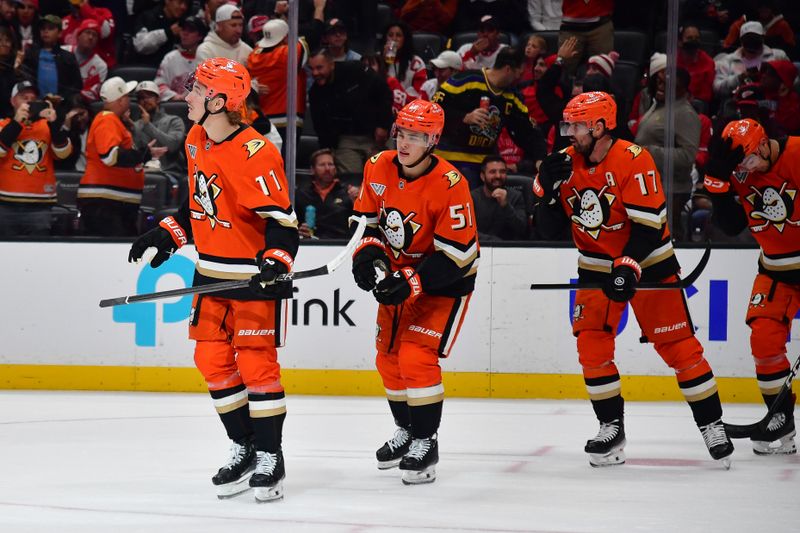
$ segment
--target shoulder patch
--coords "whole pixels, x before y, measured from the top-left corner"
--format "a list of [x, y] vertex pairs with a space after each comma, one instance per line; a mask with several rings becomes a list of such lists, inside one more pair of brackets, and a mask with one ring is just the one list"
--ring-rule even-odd
[[461, 180], [461, 176], [458, 172], [454, 171], [449, 171], [443, 176], [448, 180], [449, 184], [448, 188], [452, 188]]
[[196, 158], [197, 147], [195, 145], [187, 143], [187, 145], [191, 158], [194, 159]]
[[371, 187], [378, 196], [382, 196], [385, 191], [386, 187], [384, 184], [373, 183], [369, 183]]
[[375, 164], [376, 164], [379, 159], [383, 153], [383, 151], [381, 151], [369, 158], [370, 163]]
[[252, 157], [266, 145], [265, 141], [261, 139], [252, 139], [244, 143], [243, 147], [247, 150], [248, 154], [248, 160]]
[[642, 152], [643, 150], [640, 146], [635, 144], [631, 144], [626, 150], [632, 153], [633, 157], [631, 158], [634, 159], [639, 156]]

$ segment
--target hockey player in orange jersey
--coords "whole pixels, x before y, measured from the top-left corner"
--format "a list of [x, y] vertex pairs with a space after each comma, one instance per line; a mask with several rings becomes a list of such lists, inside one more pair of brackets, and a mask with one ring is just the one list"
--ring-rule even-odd
[[[768, 407], [774, 402], [791, 368], [786, 353], [786, 343], [793, 319], [800, 308], [800, 178], [800, 137], [770, 139], [761, 125], [751, 118], [729, 122], [720, 136], [712, 139], [704, 184], [713, 202], [714, 220], [725, 232], [734, 235], [748, 227], [761, 248], [757, 274], [752, 289], [746, 320], [751, 329], [750, 343], [759, 387], [764, 400]], [[754, 453], [762, 455], [796, 453], [794, 413], [795, 395], [790, 391], [765, 428], [751, 436]]]
[[616, 126], [617, 107], [612, 97], [604, 92], [588, 92], [574, 97], [563, 110], [562, 135], [569, 136], [572, 146], [545, 159], [534, 182], [534, 193], [540, 198], [536, 224], [544, 234], [558, 235], [565, 225], [571, 223], [572, 235], [579, 252], [578, 269], [580, 282], [602, 282], [603, 290], [578, 290], [573, 311], [573, 331], [588, 393], [600, 425], [598, 435], [588, 441], [585, 448], [592, 466], [620, 464], [625, 461], [624, 407], [618, 371], [614, 363], [615, 333], [627, 301], [631, 304], [645, 341], [653, 343], [655, 350], [674, 371], [680, 388], [691, 409], [711, 456], [729, 468], [733, 446], [721, 422], [722, 411], [713, 374], [696, 337], [683, 292], [679, 290], [635, 291], [639, 280], [664, 283], [677, 281], [679, 266], [672, 247], [666, 217], [666, 203], [660, 177], [650, 154], [640, 146], [613, 137], [610, 133]]
[[[377, 353], [376, 364], [384, 385], [397, 429], [394, 436], [376, 452], [379, 470], [399, 466], [404, 484], [430, 483], [436, 479], [435, 466], [438, 461], [438, 430], [441, 418], [444, 393], [439, 359], [448, 356], [461, 327], [475, 282], [479, 251], [469, 188], [466, 179], [446, 161], [431, 154], [439, 139], [444, 125], [444, 112], [438, 104], [415, 99], [397, 114], [392, 134], [397, 140], [397, 150], [386, 150], [372, 157], [365, 165], [361, 192], [354, 206], [354, 216], [367, 216], [368, 228], [353, 257], [353, 276], [360, 289], [372, 291], [379, 304], [376, 338]], [[376, 266], [386, 272], [386, 277], [379, 281]]]
[[220, 498], [231, 496], [253, 487], [257, 502], [283, 498], [284, 463], [281, 444], [286, 408], [276, 349], [282, 345], [287, 324], [286, 303], [292, 293], [291, 283], [274, 283], [279, 275], [291, 271], [299, 240], [296, 217], [289, 199], [282, 158], [275, 147], [261, 135], [242, 122], [244, 101], [250, 89], [250, 75], [238, 62], [223, 58], [210, 58], [198, 65], [187, 100], [189, 118], [196, 123], [190, 130], [185, 143], [189, 172], [189, 197], [177, 215], [163, 219], [159, 226], [138, 238], [131, 248], [129, 260], [138, 261], [149, 246], [159, 249], [150, 264], [156, 268], [193, 235], [199, 257], [194, 278], [194, 286], [232, 279], [251, 279], [250, 288], [195, 296], [188, 334], [196, 343], [194, 362], [205, 378], [213, 402], [232, 443], [230, 459], [212, 479]]

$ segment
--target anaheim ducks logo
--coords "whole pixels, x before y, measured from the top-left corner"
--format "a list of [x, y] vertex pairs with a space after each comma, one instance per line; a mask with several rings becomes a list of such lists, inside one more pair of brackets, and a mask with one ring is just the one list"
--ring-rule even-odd
[[45, 167], [39, 164], [43, 159], [46, 146], [44, 142], [33, 140], [26, 140], [28, 141], [15, 142], [13, 146], [14, 158], [18, 163], [12, 165], [12, 170], [26, 170], [30, 175], [35, 171], [42, 172], [46, 170]]
[[416, 256], [421, 254], [405, 254], [404, 250], [411, 245], [414, 236], [422, 226], [413, 220], [417, 213], [412, 212], [408, 215], [404, 215], [399, 209], [381, 207], [379, 228], [388, 244], [393, 255], [396, 259], [402, 254]]
[[763, 220], [763, 223], [751, 226], [751, 232], [761, 232], [772, 226], [781, 234], [787, 224], [794, 226], [800, 226], [800, 220], [790, 220], [794, 210], [794, 201], [798, 190], [788, 188], [788, 183], [784, 182], [779, 189], [769, 186], [760, 190], [755, 187], [750, 187], [753, 192], [745, 196], [745, 200], [753, 206], [750, 217], [756, 220]]
[[607, 191], [608, 185], [598, 191], [590, 188], [579, 191], [573, 187], [572, 189], [573, 195], [567, 198], [568, 204], [572, 207], [573, 213], [570, 218], [579, 230], [586, 233], [597, 241], [601, 230], [610, 231], [616, 231], [622, 228], [624, 224], [606, 225], [610, 214], [610, 207], [616, 200], [616, 196]]
[[[495, 141], [499, 136], [501, 121], [500, 111], [497, 106], [491, 105], [487, 110], [489, 114], [489, 117], [487, 125], [483, 127], [475, 124], [470, 125], [470, 130], [473, 134], [488, 138], [492, 141]], [[474, 143], [470, 142], [470, 146]]]
[[192, 218], [199, 220], [208, 219], [213, 230], [217, 224], [225, 228], [231, 228], [231, 222], [221, 220], [217, 216], [218, 212], [215, 200], [222, 192], [222, 188], [215, 183], [218, 177], [217, 173], [208, 177], [200, 170], [195, 167], [194, 175], [195, 185], [195, 190], [192, 198], [202, 209], [202, 211], [190, 210]]
[[750, 307], [764, 307], [764, 303], [767, 299], [765, 293], [755, 293], [751, 298], [749, 303]]

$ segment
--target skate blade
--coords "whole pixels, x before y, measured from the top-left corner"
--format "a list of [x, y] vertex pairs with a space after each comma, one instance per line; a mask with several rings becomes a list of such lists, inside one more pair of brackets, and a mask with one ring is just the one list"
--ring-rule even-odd
[[251, 471], [237, 481], [221, 485], [216, 485], [217, 493], [217, 497], [220, 499], [229, 499], [249, 490], [250, 488], [248, 481], [252, 473]]
[[761, 441], [752, 441], [753, 447], [753, 452], [758, 455], [786, 455], [795, 454], [797, 450], [794, 438], [797, 431], [793, 431], [788, 434], [773, 442]]
[[280, 481], [272, 487], [253, 487], [256, 503], [265, 503], [280, 500], [284, 498], [283, 483], [284, 482]]
[[387, 461], [377, 461], [377, 468], [380, 470], [387, 470], [392, 469], [398, 467], [402, 457], [395, 460]]
[[729, 456], [716, 460], [719, 463], [726, 469], [724, 470], [730, 470], [732, 462], [731, 456]]
[[426, 484], [434, 482], [436, 479], [435, 465], [432, 465], [421, 471], [403, 470], [402, 477], [402, 483], [405, 485], [409, 485]]
[[605, 454], [595, 454], [589, 453], [589, 462], [591, 466], [596, 468], [625, 464], [626, 458], [623, 447], [618, 447]]

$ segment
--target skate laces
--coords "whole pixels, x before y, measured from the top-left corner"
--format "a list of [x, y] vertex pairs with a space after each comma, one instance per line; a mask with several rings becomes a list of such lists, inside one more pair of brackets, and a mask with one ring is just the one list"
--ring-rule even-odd
[[229, 453], [229, 458], [227, 463], [224, 468], [231, 468], [239, 464], [244, 458], [246, 454], [246, 446], [240, 444], [233, 440]]
[[431, 448], [433, 440], [429, 438], [425, 438], [423, 439], [413, 439], [406, 457], [422, 460], [428, 452]]
[[785, 424], [786, 420], [786, 415], [783, 413], [777, 413], [773, 415], [773, 416], [767, 426], [767, 431], [771, 432], [776, 431], [781, 428]]
[[387, 443], [391, 451], [393, 452], [406, 444], [410, 438], [410, 434], [407, 429], [401, 427], [397, 429], [394, 435]]
[[708, 449], [714, 448], [713, 447], [727, 444], [728, 440], [724, 427], [720, 420], [702, 427], [700, 427], [701, 433]]
[[256, 474], [260, 474], [269, 475], [273, 473], [277, 464], [277, 454], [267, 452], [257, 451], [257, 457], [258, 455], [255, 471]]
[[618, 420], [614, 420], [614, 421], [606, 423], [601, 421], [600, 426], [598, 433], [591, 441], [598, 442], [608, 442], [612, 440], [616, 437], [619, 432], [619, 424]]

